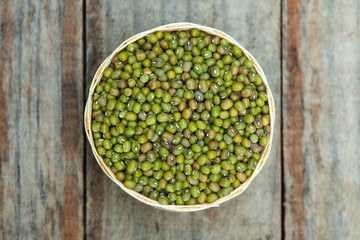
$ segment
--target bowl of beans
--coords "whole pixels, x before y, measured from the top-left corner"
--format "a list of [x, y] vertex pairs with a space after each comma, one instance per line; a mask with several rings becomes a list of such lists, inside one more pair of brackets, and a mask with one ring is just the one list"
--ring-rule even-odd
[[175, 23], [158, 27], [135, 35], [123, 42], [103, 62], [98, 69], [92, 81], [84, 114], [85, 130], [93, 153], [97, 162], [106, 175], [129, 195], [146, 204], [160, 209], [178, 212], [190, 212], [215, 207], [241, 194], [261, 170], [269, 155], [272, 142], [275, 117], [275, 104], [265, 74], [253, 56], [233, 38], [219, 30], [191, 23]]

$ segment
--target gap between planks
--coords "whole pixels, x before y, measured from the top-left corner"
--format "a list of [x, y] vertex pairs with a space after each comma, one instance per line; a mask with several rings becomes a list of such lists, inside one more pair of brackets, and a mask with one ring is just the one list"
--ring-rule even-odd
[[[87, 68], [87, 55], [86, 46], [87, 48], [86, 39], [86, 1], [88, 0], [83, 0], [82, 5], [82, 39], [83, 45], [82, 43], [83, 50], [82, 48], [83, 66], [83, 99], [82, 114], [84, 110], [87, 98], [87, 80], [86, 76]], [[84, 190], [83, 199], [83, 228], [84, 230], [83, 235], [83, 239], [85, 240], [86, 239], [87, 231], [86, 225], [87, 219], [87, 197], [86, 180], [87, 176], [86, 171], [87, 163], [86, 158], [87, 160], [87, 140], [86, 137], [83, 143], [83, 176], [83, 192]], [[84, 131], [83, 134], [85, 134]]]
[[283, 123], [283, 49], [283, 1], [285, 0], [281, 0], [280, 2], [279, 0], [280, 8], [280, 18], [279, 22], [280, 32], [280, 102], [281, 106], [280, 107], [280, 150], [281, 162], [280, 166], [281, 178], [280, 184], [281, 188], [281, 204], [280, 208], [281, 214], [281, 231], [280, 235], [281, 239], [285, 239], [285, 208], [284, 204], [285, 200], [285, 185], [284, 178], [285, 180], [284, 171], [284, 164], [283, 131], [284, 130]]

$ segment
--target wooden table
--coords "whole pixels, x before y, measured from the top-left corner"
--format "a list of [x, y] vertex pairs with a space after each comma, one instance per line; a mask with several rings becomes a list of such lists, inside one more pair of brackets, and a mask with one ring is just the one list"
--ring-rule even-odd
[[[214, 1], [142, 0], [136, 1], [64, 0], [42, 1], [0, 0], [0, 9], [0, 232], [3, 239], [166, 239], [360, 239], [360, 93], [360, 4], [358, 0], [329, 1], [272, 0], [268, 1]], [[255, 56], [266, 73], [276, 101], [277, 118], [272, 152], [267, 164], [245, 193], [218, 208], [195, 213], [177, 214], [151, 208], [129, 197], [105, 176], [93, 157], [83, 129], [83, 116], [84, 104], [92, 77], [102, 60], [125, 39], [139, 32], [164, 24], [179, 21], [188, 21], [217, 28], [230, 34]]]

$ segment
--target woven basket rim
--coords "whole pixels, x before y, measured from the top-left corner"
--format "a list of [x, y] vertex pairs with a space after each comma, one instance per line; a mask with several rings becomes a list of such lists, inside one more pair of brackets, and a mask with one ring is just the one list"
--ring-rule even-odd
[[[243, 193], [257, 175], [260, 172], [268, 158], [271, 149], [274, 132], [275, 114], [275, 106], [273, 97], [266, 77], [261, 67], [254, 57], [239, 43], [229, 35], [217, 29], [201, 25], [188, 22], [180, 22], [160, 26], [134, 35], [123, 42], [104, 60], [97, 70], [93, 78], [89, 91], [89, 93], [84, 112], [84, 119], [85, 131], [95, 158], [101, 168], [108, 177], [128, 194], [138, 200], [153, 207], [164, 210], [178, 212], [190, 212], [197, 211], [219, 206], [221, 204]], [[219, 36], [229, 41], [230, 44], [238, 46], [247, 57], [252, 61], [257, 72], [262, 77], [268, 97], [270, 121], [271, 130], [269, 140], [267, 145], [263, 151], [260, 159], [250, 178], [249, 178], [237, 188], [232, 191], [229, 195], [222, 197], [212, 203], [207, 203], [192, 205], [162, 205], [156, 201], [140, 194], [133, 190], [126, 188], [123, 183], [116, 179], [115, 174], [105, 164], [101, 156], [97, 152], [94, 142], [91, 129], [92, 97], [96, 87], [101, 80], [102, 73], [110, 63], [112, 58], [119, 52], [127, 47], [130, 43], [135, 42], [139, 39], [157, 31], [166, 31], [189, 30], [195, 28], [213, 35]]]

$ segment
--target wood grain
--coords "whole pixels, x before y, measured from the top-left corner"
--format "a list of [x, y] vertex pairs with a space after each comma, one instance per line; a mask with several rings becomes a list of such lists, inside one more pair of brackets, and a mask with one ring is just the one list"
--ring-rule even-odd
[[[88, 239], [114, 239], [118, 238], [129, 239], [147, 239], [150, 232], [153, 239], [203, 239], [207, 238], [214, 239], [222, 238], [223, 236], [237, 238], [246, 232], [246, 237], [253, 239], [280, 239], [281, 216], [280, 203], [280, 126], [279, 121], [275, 130], [274, 145], [269, 161], [263, 170], [245, 193], [239, 197], [223, 205], [219, 208], [192, 214], [178, 214], [162, 211], [148, 207], [127, 195], [104, 175], [90, 151], [87, 151], [87, 209], [86, 230]], [[280, 107], [280, 10], [280, 2], [276, 1], [255, 5], [249, 1], [227, 1], [223, 3], [216, 1], [127, 1], [115, 8], [107, 7], [115, 5], [115, 1], [108, 1], [104, 5], [95, 0], [89, 0], [87, 4], [87, 70], [89, 74], [86, 78], [89, 82], [102, 60], [125, 39], [137, 33], [162, 24], [180, 21], [190, 21], [215, 27], [228, 33], [250, 50], [259, 61], [267, 75], [275, 97], [278, 110]], [[263, 55], [264, 49], [273, 52], [273, 56]], [[258, 27], [258, 22], [267, 22], [265, 26]], [[236, 10], [239, 5], [243, 8], [240, 12]], [[249, 20], [249, 24], [241, 24]], [[263, 31], [268, 31], [271, 37]]]
[[291, 0], [284, 2], [283, 15], [284, 34], [283, 39], [284, 59], [283, 92], [284, 114], [283, 118], [284, 124], [284, 144], [285, 226], [285, 239], [359, 239], [360, 205], [359, 199], [360, 193], [360, 164], [356, 157], [360, 154], [359, 146], [360, 142], [360, 113], [359, 108], [360, 100], [359, 89], [360, 85], [359, 56], [360, 23], [359, 19], [360, 5], [358, 1], [296, 1]]
[[83, 222], [83, 129], [81, 120], [83, 100], [82, 47], [82, 14], [82, 1], [30, 1], [26, 2], [15, 0], [15, 1], [1, 1], [0, 68], [1, 129], [0, 202], [0, 225], [1, 239], [81, 239], [84, 233]]
[[[284, 85], [284, 110], [285, 114], [284, 123], [284, 139], [285, 167], [285, 185], [286, 209], [292, 212], [291, 217], [292, 225], [292, 230], [288, 233], [288, 222], [285, 220], [286, 237], [297, 239], [304, 239], [304, 217], [305, 213], [304, 194], [305, 189], [304, 182], [304, 159], [302, 142], [304, 134], [304, 123], [305, 119], [304, 115], [303, 96], [303, 78], [301, 70], [300, 49], [301, 40], [300, 37], [301, 1], [294, 1], [290, 0], [286, 2], [288, 7], [286, 26], [288, 37], [284, 38], [285, 45], [284, 66], [285, 64]], [[287, 220], [290, 216], [286, 215]]]
[[[13, 33], [14, 24], [8, 19], [11, 19], [11, 11], [9, 8], [9, 2], [2, 5], [0, 23], [8, 22], [8, 24], [1, 26], [0, 31], [0, 41], [1, 45], [0, 52], [0, 84], [0, 139], [1, 142], [0, 147], [0, 193], [0, 215], [3, 216], [5, 212], [4, 211], [5, 203], [9, 195], [11, 194], [7, 182], [5, 182], [6, 178], [2, 173], [9, 168], [8, 164], [9, 152], [9, 145], [8, 130], [9, 126], [8, 122], [7, 99], [5, 92], [11, 91], [9, 81], [4, 81], [4, 79], [12, 79], [11, 59], [7, 57], [11, 54], [12, 40], [13, 36], [12, 31]], [[0, 231], [2, 234], [2, 238], [4, 238], [11, 227], [14, 228], [14, 227], [7, 224], [5, 224], [4, 217], [0, 217]], [[5, 190], [7, 191], [5, 194]]]
[[[0, 1], [0, 239], [145, 239], [225, 239], [360, 239], [358, 224], [360, 220], [360, 164], [358, 160], [360, 140], [360, 69], [360, 19], [360, 2], [355, 0], [333, 1], [297, 0], [247, 1], [204, 1], [108, 0], [71, 0], [27, 1]], [[276, 122], [273, 148], [267, 164], [245, 193], [218, 208], [190, 214], [175, 214], [151, 208], [128, 196], [105, 176], [96, 162], [84, 137], [82, 120], [84, 95], [98, 66], [122, 41], [136, 33], [164, 24], [180, 21], [188, 21], [217, 28], [231, 35], [249, 50], [257, 59], [267, 75], [276, 103], [278, 119], [282, 118], [283, 124], [280, 130], [280, 121]], [[283, 189], [281, 189], [281, 151], [284, 159]], [[284, 194], [284, 223], [281, 217], [281, 190]], [[86, 180], [84, 170], [84, 150], [86, 150]], [[83, 71], [85, 66], [86, 75], [84, 80]]]

